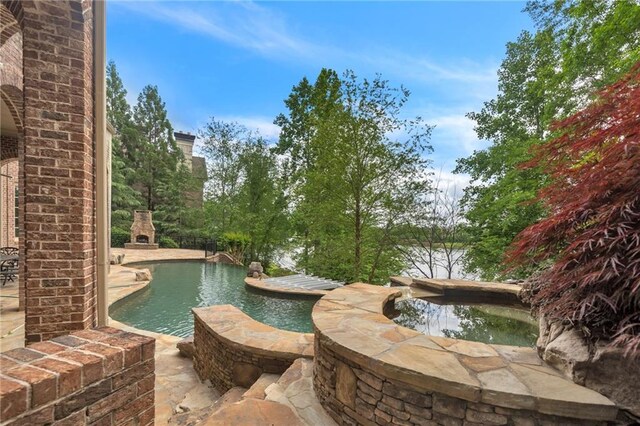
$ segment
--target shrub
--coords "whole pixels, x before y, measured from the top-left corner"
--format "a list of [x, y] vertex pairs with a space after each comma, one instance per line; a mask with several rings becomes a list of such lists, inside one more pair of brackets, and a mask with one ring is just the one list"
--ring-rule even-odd
[[179, 248], [179, 245], [171, 238], [167, 236], [163, 236], [159, 238], [159, 246], [162, 248]]
[[244, 233], [240, 232], [226, 232], [221, 237], [218, 242], [224, 249], [236, 259], [244, 263], [244, 256], [245, 250], [251, 241], [250, 236]]
[[265, 273], [270, 277], [279, 277], [284, 276], [293, 275], [296, 273], [286, 268], [282, 268], [276, 265], [269, 265], [266, 269]]
[[629, 75], [599, 94], [599, 99], [572, 116], [560, 122], [552, 130], [559, 131], [559, 136], [540, 147], [528, 167], [542, 167], [548, 171], [550, 183], [537, 196], [549, 213], [547, 217], [522, 231], [514, 243], [508, 260], [515, 266], [532, 263], [547, 267], [531, 282], [532, 304], [535, 310], [554, 319], [569, 320], [588, 330], [593, 339], [605, 338], [613, 346], [624, 347], [627, 354], [640, 355], [640, 208], [640, 62]]
[[120, 228], [116, 227], [111, 227], [111, 247], [116, 247], [120, 248], [124, 247], [124, 244], [130, 242], [131, 234], [130, 232]]

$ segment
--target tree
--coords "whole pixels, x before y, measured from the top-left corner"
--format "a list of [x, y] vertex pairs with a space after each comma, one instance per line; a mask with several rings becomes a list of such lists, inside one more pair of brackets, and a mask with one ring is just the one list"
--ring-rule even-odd
[[284, 195], [284, 182], [281, 169], [277, 160], [262, 137], [249, 131], [241, 124], [220, 121], [213, 119], [199, 132], [204, 144], [203, 152], [206, 156], [211, 184], [207, 193], [206, 211], [209, 228], [229, 244], [237, 256], [243, 256], [238, 259], [245, 262], [260, 261], [267, 267], [273, 260], [276, 251], [285, 245], [288, 237], [288, 215], [287, 202]]
[[465, 231], [464, 217], [456, 187], [451, 187], [442, 180], [441, 175], [438, 175], [424, 198], [410, 211], [405, 214], [405, 222], [398, 236], [397, 248], [409, 264], [421, 274], [429, 278], [440, 278], [437, 272], [439, 267], [445, 271], [447, 280], [454, 278], [454, 271], [462, 262], [464, 253], [468, 245], [468, 241]]
[[424, 156], [431, 149], [427, 142], [432, 129], [419, 118], [412, 120], [400, 119], [400, 112], [409, 95], [408, 90], [392, 88], [387, 81], [377, 77], [373, 80], [359, 80], [353, 72], [346, 71], [341, 79], [332, 70], [322, 70], [312, 89], [304, 78], [286, 102], [289, 109], [289, 117], [280, 116], [277, 122], [283, 123], [283, 135], [276, 149], [280, 153], [289, 155], [293, 164], [292, 169], [298, 171], [296, 178], [297, 216], [303, 225], [303, 240], [308, 244], [299, 265], [312, 273], [346, 281], [364, 280], [379, 283], [387, 280], [391, 271], [399, 272], [402, 264], [390, 234], [398, 225], [399, 211], [410, 208], [428, 184], [423, 171], [428, 162]]
[[[500, 265], [506, 249], [516, 235], [544, 215], [540, 204], [535, 202], [535, 194], [547, 182], [544, 170], [534, 168], [520, 169], [517, 165], [531, 159], [530, 148], [540, 144], [552, 137], [549, 126], [553, 121], [568, 116], [588, 103], [593, 92], [619, 79], [640, 57], [640, 34], [637, 23], [640, 19], [640, 5], [630, 1], [610, 2], [602, 0], [588, 1], [559, 0], [554, 2], [530, 1], [526, 9], [536, 23], [537, 29], [535, 35], [524, 31], [516, 42], [507, 44], [507, 53], [499, 71], [499, 93], [496, 98], [486, 103], [480, 112], [469, 113], [469, 117], [475, 121], [478, 137], [493, 142], [488, 149], [474, 152], [470, 157], [459, 160], [456, 172], [469, 173], [473, 182], [465, 191], [464, 201], [472, 244], [466, 256], [466, 269], [480, 273], [483, 278], [492, 279], [501, 275]], [[512, 269], [510, 275], [525, 276], [531, 271]]]
[[134, 174], [123, 147], [123, 140], [127, 141], [132, 139], [132, 132], [135, 132], [131, 117], [131, 110], [126, 98], [127, 92], [118, 73], [114, 62], [110, 61], [107, 67], [107, 116], [115, 131], [112, 140], [112, 197], [111, 201], [112, 219], [112, 226], [128, 229], [131, 218], [131, 211], [140, 206], [140, 194], [131, 187], [129, 177]]
[[164, 103], [159, 95], [157, 87], [148, 85], [144, 87], [138, 98], [137, 104], [134, 108], [133, 118], [137, 129], [142, 139], [140, 148], [135, 159], [138, 174], [135, 181], [141, 185], [145, 200], [147, 210], [155, 210], [156, 206], [168, 200], [172, 180], [183, 157], [175, 142], [172, 127], [167, 117], [167, 112]]
[[303, 250], [300, 256], [300, 263], [303, 268], [308, 266], [312, 242], [310, 238], [310, 229], [312, 225], [305, 214], [307, 200], [303, 195], [302, 187], [307, 180], [306, 175], [315, 167], [317, 154], [314, 150], [312, 142], [316, 136], [319, 125], [329, 120], [334, 111], [338, 106], [341, 94], [341, 82], [337, 73], [333, 70], [323, 68], [312, 86], [305, 76], [299, 84], [293, 87], [290, 96], [284, 101], [289, 114], [279, 114], [273, 122], [281, 128], [278, 144], [274, 149], [274, 153], [285, 156], [284, 164], [285, 178], [289, 187], [288, 196], [290, 203], [299, 206], [293, 214], [293, 225]]
[[240, 156], [243, 145], [251, 135], [246, 128], [235, 122], [226, 122], [217, 120], [213, 116], [208, 123], [198, 133], [203, 142], [203, 153], [207, 162], [208, 175], [210, 180], [208, 188], [206, 208], [207, 212], [207, 218], [213, 231], [220, 236], [231, 229], [231, 223], [235, 213], [234, 199], [238, 196], [241, 180], [241, 167]]
[[282, 186], [282, 181], [276, 160], [270, 151], [265, 140], [259, 137], [249, 139], [242, 150], [239, 158], [242, 170], [243, 179], [238, 196], [238, 214], [234, 222], [236, 227], [246, 233], [250, 239], [245, 253], [247, 262], [257, 260], [268, 266], [273, 260], [275, 252], [286, 244], [288, 233], [288, 223], [287, 204]]
[[587, 328], [593, 339], [612, 339], [610, 345], [625, 347], [628, 353], [639, 353], [640, 344], [640, 192], [640, 61], [628, 76], [599, 93], [597, 100], [587, 107], [555, 125], [558, 136], [536, 150], [536, 155], [525, 167], [543, 167], [549, 171], [550, 181], [538, 194], [537, 200], [544, 204], [548, 213], [545, 218], [521, 232], [513, 245], [508, 259], [512, 267], [534, 263], [545, 269], [530, 283], [533, 292], [532, 305], [539, 313], [554, 319], [569, 320]]

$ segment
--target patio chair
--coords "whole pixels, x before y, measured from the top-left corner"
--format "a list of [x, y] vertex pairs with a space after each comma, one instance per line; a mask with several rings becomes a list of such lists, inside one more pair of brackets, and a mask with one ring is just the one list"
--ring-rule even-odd
[[17, 276], [18, 272], [18, 259], [12, 259], [10, 260], [5, 260], [0, 263], [0, 279], [2, 279], [2, 285], [4, 286], [8, 280], [9, 281], [13, 282]]

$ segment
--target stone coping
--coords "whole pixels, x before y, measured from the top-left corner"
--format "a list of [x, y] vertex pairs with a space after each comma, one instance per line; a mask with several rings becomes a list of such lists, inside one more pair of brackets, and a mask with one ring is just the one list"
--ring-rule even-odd
[[420, 391], [435, 392], [472, 402], [478, 402], [506, 408], [537, 411], [545, 414], [582, 419], [613, 421], [619, 410], [610, 400], [591, 390], [575, 384], [541, 361], [534, 349], [530, 348], [496, 345], [431, 336], [397, 325], [383, 314], [402, 293], [396, 289], [357, 283], [334, 290], [319, 301], [314, 307], [312, 315], [318, 346], [329, 345], [334, 352], [347, 359], [373, 371], [377, 375], [400, 382]]
[[520, 296], [522, 288], [519, 284], [509, 284], [494, 282], [477, 281], [456, 279], [441, 279], [401, 277], [390, 277], [391, 285], [399, 285], [415, 287], [430, 291], [438, 294], [446, 298], [451, 298], [462, 302], [467, 301], [480, 303], [485, 302], [493, 303], [525, 305]]
[[193, 315], [204, 324], [207, 330], [217, 336], [228, 345], [233, 348], [272, 358], [294, 360], [301, 357], [313, 359], [314, 349], [314, 335], [310, 333], [301, 333], [278, 329], [254, 320], [236, 307], [231, 305], [216, 305], [212, 306], [192, 309]]
[[262, 280], [253, 278], [247, 277], [244, 281], [246, 285], [264, 291], [278, 293], [283, 294], [296, 295], [309, 296], [322, 297], [330, 292], [326, 290], [312, 290], [300, 288], [301, 289], [295, 289], [273, 286], [266, 285]]

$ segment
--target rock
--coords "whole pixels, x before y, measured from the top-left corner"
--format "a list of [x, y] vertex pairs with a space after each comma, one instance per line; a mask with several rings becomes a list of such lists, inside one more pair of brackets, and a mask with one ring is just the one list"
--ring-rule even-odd
[[232, 380], [234, 385], [249, 388], [254, 384], [263, 373], [262, 369], [254, 365], [249, 364], [240, 362], [234, 364], [232, 371]]
[[150, 281], [152, 277], [150, 272], [149, 269], [143, 269], [135, 272], [136, 276], [135, 281]]
[[259, 277], [264, 271], [262, 266], [260, 262], [251, 262], [249, 266], [249, 268], [247, 276], [252, 277], [254, 277], [254, 274], [257, 273]]
[[342, 362], [338, 361], [336, 367], [336, 397], [338, 400], [352, 409], [355, 410], [356, 393], [356, 377], [352, 369], [347, 365]]
[[253, 278], [256, 279], [260, 279], [261, 277], [260, 273], [259, 273], [256, 271], [254, 271], [252, 275]]
[[589, 348], [582, 334], [575, 329], [568, 329], [558, 334], [553, 341], [548, 342], [543, 355], [543, 360], [553, 367], [561, 371], [575, 382], [582, 385], [584, 382], [584, 377], [580, 374], [581, 366], [588, 362], [590, 357]]
[[177, 343], [176, 346], [182, 356], [193, 359], [195, 351], [195, 347], [194, 345], [193, 334]]
[[606, 348], [606, 342], [601, 342], [594, 346], [589, 343], [582, 333], [574, 328], [563, 326], [557, 321], [553, 322], [541, 317], [540, 322], [540, 337], [537, 343], [539, 353], [545, 361], [579, 384], [595, 391], [607, 397], [621, 408], [636, 416], [640, 416], [640, 369], [636, 360], [626, 357], [622, 349]]
[[125, 254], [111, 254], [110, 257], [110, 264], [114, 265], [118, 264], [122, 264], [122, 263], [124, 260]]

